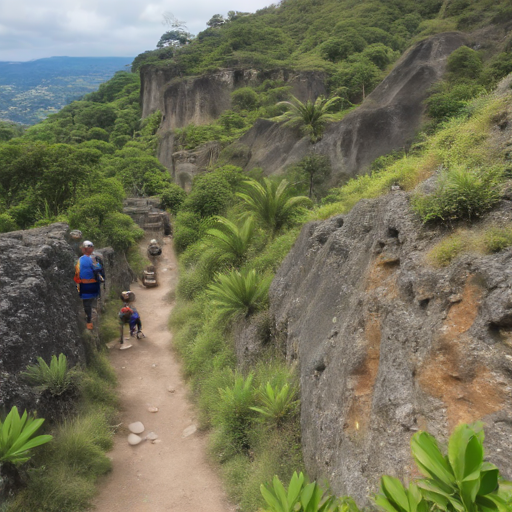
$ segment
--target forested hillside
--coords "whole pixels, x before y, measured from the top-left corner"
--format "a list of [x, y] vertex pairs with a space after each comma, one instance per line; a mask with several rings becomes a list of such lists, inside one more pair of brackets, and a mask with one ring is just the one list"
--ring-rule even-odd
[[[180, 266], [177, 305], [171, 319], [174, 346], [180, 355], [200, 413], [201, 426], [211, 432], [211, 454], [221, 470], [230, 496], [243, 512], [255, 512], [266, 505], [259, 486], [276, 475], [284, 482], [305, 467], [301, 446], [305, 425], [301, 426], [298, 349], [285, 346], [288, 332], [279, 331], [269, 309], [268, 288], [305, 223], [348, 214], [360, 201], [399, 191], [404, 215], [419, 231], [428, 264], [443, 269], [458, 257], [476, 251], [483, 258], [512, 246], [512, 229], [506, 214], [475, 230], [472, 226], [510, 198], [510, 153], [505, 140], [512, 108], [510, 82], [504, 82], [496, 95], [497, 84], [512, 71], [512, 7], [509, 0], [286, 0], [250, 15], [238, 12], [213, 16], [207, 29], [193, 38], [180, 29], [163, 34], [159, 49], [141, 54], [134, 61], [131, 73], [120, 72], [97, 90], [19, 135], [12, 126], [3, 126], [0, 137], [0, 233], [65, 221], [96, 243], [126, 252], [142, 234], [121, 208], [125, 196], [158, 196], [171, 215]], [[431, 35], [451, 31], [462, 31], [467, 41], [447, 58], [445, 77], [430, 90], [421, 131], [410, 135], [412, 143], [372, 162], [368, 173], [331, 188], [330, 161], [315, 150], [327, 126], [358, 107], [412, 45]], [[156, 159], [162, 115], [159, 110], [141, 120], [139, 71], [158, 70], [174, 84], [226, 68], [254, 71], [259, 78], [274, 70], [318, 71], [324, 79], [327, 97], [308, 102], [294, 100], [285, 81], [269, 79], [231, 92], [231, 108], [212, 123], [169, 130], [175, 152], [204, 148], [205, 171], [196, 176], [188, 193], [172, 182], [170, 172]], [[244, 169], [234, 164], [237, 148], [230, 147], [262, 117], [275, 123], [289, 121], [310, 152], [281, 176], [269, 176], [265, 168]], [[380, 499], [381, 511], [465, 510], [412, 488], [399, 495], [418, 501], [414, 507], [386, 505], [391, 492]], [[313, 255], [347, 217], [337, 217], [328, 225], [315, 224]], [[318, 476], [339, 477], [322, 453], [309, 454]], [[373, 279], [387, 278], [399, 264], [401, 258], [384, 254]], [[336, 425], [357, 449], [362, 445], [358, 423]], [[329, 316], [325, 340], [308, 339], [309, 345], [335, 343], [337, 317]], [[319, 383], [327, 364], [319, 357], [313, 361], [307, 379]], [[386, 241], [374, 240], [371, 248], [398, 245], [399, 233], [389, 228]], [[343, 498], [333, 510], [352, 512], [359, 510], [351, 498]], [[359, 504], [369, 504], [368, 487], [356, 481]], [[467, 509], [510, 511], [512, 497], [509, 487], [501, 507]], [[354, 375], [374, 374], [375, 353]], [[333, 252], [342, 258], [352, 249], [332, 242]], [[425, 312], [430, 296], [414, 302], [415, 311]], [[368, 469], [346, 470], [354, 481]], [[323, 419], [331, 413], [315, 409], [308, 413]], [[361, 409], [372, 404], [367, 392], [361, 399]], [[477, 425], [467, 436], [482, 440]], [[410, 477], [410, 467], [393, 471]], [[351, 221], [364, 231], [366, 221]], [[292, 268], [303, 269], [302, 262], [293, 261]], [[376, 491], [376, 481], [367, 484]]]
[[7, 120], [18, 123], [31, 125], [41, 121], [49, 115], [58, 111], [64, 106], [90, 92], [97, 89], [100, 84], [110, 79], [117, 71], [125, 69], [132, 62], [132, 58], [108, 57], [104, 58], [84, 57], [53, 57], [46, 59], [42, 59], [26, 62], [0, 62], [0, 120]]

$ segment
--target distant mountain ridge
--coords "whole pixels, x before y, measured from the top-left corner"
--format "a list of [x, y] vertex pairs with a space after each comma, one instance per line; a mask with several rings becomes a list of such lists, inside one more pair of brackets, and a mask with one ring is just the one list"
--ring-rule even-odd
[[34, 124], [60, 109], [67, 104], [98, 88], [100, 84], [108, 80], [118, 71], [122, 70], [131, 65], [133, 57], [52, 57], [25, 62], [0, 61], [0, 120], [8, 120], [25, 124]]

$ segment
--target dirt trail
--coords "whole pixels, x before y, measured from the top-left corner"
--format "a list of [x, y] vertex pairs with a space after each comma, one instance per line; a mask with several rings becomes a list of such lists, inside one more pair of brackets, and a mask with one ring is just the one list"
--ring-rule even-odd
[[[194, 411], [186, 397], [187, 389], [180, 375], [180, 367], [170, 349], [171, 335], [167, 328], [168, 320], [172, 305], [167, 298], [177, 281], [177, 266], [170, 239], [165, 239], [164, 248], [159, 264], [159, 287], [147, 289], [135, 283], [132, 288], [136, 295], [135, 305], [140, 313], [145, 339], [124, 340], [134, 346], [130, 349], [118, 350], [119, 342], [111, 343], [111, 361], [118, 375], [121, 404], [121, 425], [115, 437], [115, 447], [109, 455], [113, 460], [113, 470], [100, 486], [100, 493], [94, 504], [98, 512], [227, 512], [234, 509], [227, 501], [218, 478], [206, 459], [206, 439], [198, 432], [190, 433], [195, 427]], [[141, 420], [145, 427], [142, 437], [153, 431], [159, 436], [156, 444], [146, 441], [134, 447], [127, 444], [128, 424]], [[158, 413], [149, 412], [148, 407], [158, 407]]]

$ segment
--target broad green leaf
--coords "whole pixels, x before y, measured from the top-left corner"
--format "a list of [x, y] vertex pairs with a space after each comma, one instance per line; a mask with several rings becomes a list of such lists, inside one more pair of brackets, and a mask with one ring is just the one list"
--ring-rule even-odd
[[433, 436], [424, 432], [418, 432], [411, 438], [411, 447], [414, 459], [419, 463], [420, 470], [427, 471], [426, 476], [432, 477], [448, 484], [453, 484], [455, 480], [452, 472], [446, 460], [441, 453]]
[[407, 495], [405, 490], [401, 482], [396, 478], [390, 476], [384, 475], [381, 479], [381, 487], [383, 492], [390, 502], [396, 504], [404, 510], [407, 511], [409, 510], [409, 503]]
[[374, 499], [376, 505], [388, 512], [404, 512], [397, 508], [385, 497], [386, 496], [381, 495], [377, 495]]
[[480, 485], [478, 495], [486, 495], [496, 490], [498, 487], [499, 470], [493, 465], [485, 462], [482, 466]]
[[274, 494], [266, 485], [262, 484], [260, 487], [260, 491], [267, 504], [272, 508], [273, 512], [288, 512], [288, 510], [284, 510], [281, 505], [279, 501]]

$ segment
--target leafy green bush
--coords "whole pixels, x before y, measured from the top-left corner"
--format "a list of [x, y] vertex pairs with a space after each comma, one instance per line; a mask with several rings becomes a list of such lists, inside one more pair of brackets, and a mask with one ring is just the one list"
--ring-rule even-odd
[[298, 390], [286, 383], [279, 388], [278, 385], [274, 388], [268, 381], [266, 386], [259, 390], [258, 398], [259, 406], [250, 408], [259, 413], [264, 417], [264, 421], [277, 428], [281, 427], [289, 415], [297, 414], [299, 405], [297, 394]]
[[302, 196], [291, 197], [289, 190], [289, 184], [285, 179], [278, 183], [272, 181], [267, 178], [263, 178], [263, 185], [255, 180], [248, 180], [244, 182], [246, 186], [246, 192], [240, 192], [235, 194], [244, 201], [243, 205], [246, 210], [254, 214], [261, 224], [270, 231], [272, 237], [282, 228], [291, 222], [298, 209], [302, 206], [311, 204], [309, 198]]
[[434, 437], [425, 432], [416, 432], [411, 439], [411, 450], [418, 469], [426, 477], [411, 484], [408, 490], [404, 488], [398, 479], [386, 476], [381, 479], [381, 493], [376, 496], [375, 501], [380, 508], [388, 512], [427, 512], [433, 508], [443, 511], [463, 511], [486, 512], [493, 511], [506, 512], [512, 502], [512, 483], [499, 481], [499, 468], [484, 460], [484, 434], [481, 423], [475, 423], [471, 425], [463, 424], [456, 427], [449, 439], [447, 455], [442, 454]]
[[255, 390], [252, 384], [254, 374], [250, 374], [245, 378], [241, 375], [235, 373], [233, 377], [233, 385], [219, 390], [221, 400], [219, 404], [219, 409], [213, 419], [214, 425], [223, 430], [225, 434], [229, 437], [231, 443], [235, 450], [240, 452], [250, 449], [248, 434], [255, 416], [252, 407], [255, 403]]
[[29, 384], [41, 390], [48, 390], [51, 395], [56, 396], [62, 395], [76, 384], [78, 373], [68, 368], [67, 359], [65, 355], [61, 353], [58, 357], [54, 355], [51, 357], [50, 366], [41, 357], [37, 357], [38, 365], [29, 365], [21, 375]]
[[235, 109], [242, 110], [253, 110], [258, 107], [259, 99], [258, 94], [252, 88], [248, 87], [242, 87], [232, 92], [231, 95], [232, 104]]
[[197, 177], [194, 181], [192, 190], [186, 199], [183, 204], [183, 208], [196, 213], [203, 217], [207, 217], [222, 214], [230, 203], [232, 199], [231, 187], [225, 178], [216, 173], [207, 173]]
[[413, 201], [413, 208], [420, 216], [424, 222], [433, 221], [451, 222], [457, 220], [472, 220], [491, 208], [499, 201], [499, 185], [501, 176], [499, 169], [490, 169], [486, 172], [469, 170], [462, 167], [455, 167], [447, 171], [440, 177], [437, 190], [432, 194], [424, 196], [416, 196]]
[[485, 92], [483, 87], [474, 82], [464, 82], [452, 86], [444, 85], [433, 89], [433, 92], [425, 102], [428, 114], [435, 122], [440, 122], [459, 115], [465, 113], [470, 100]]
[[20, 416], [17, 408], [15, 405], [6, 417], [3, 423], [0, 419], [0, 464], [8, 463], [18, 465], [28, 461], [31, 457], [31, 450], [52, 440], [52, 435], [43, 435], [32, 437], [42, 425], [45, 419], [38, 419], [29, 417], [26, 411]]
[[180, 253], [184, 251], [187, 247], [197, 241], [201, 236], [201, 218], [199, 214], [195, 212], [182, 210], [177, 213], [174, 232], [174, 246], [177, 252]]
[[241, 273], [235, 270], [227, 274], [222, 274], [218, 275], [217, 282], [209, 285], [208, 289], [212, 304], [220, 311], [222, 315], [229, 318], [238, 315], [248, 316], [263, 307], [267, 300], [268, 291], [271, 283], [271, 277], [263, 277], [258, 275], [255, 270], [244, 271]]
[[12, 216], [6, 213], [1, 213], [0, 216], [0, 233], [4, 233], [17, 230], [17, 226], [15, 221], [12, 217]]
[[187, 196], [186, 192], [182, 188], [175, 184], [170, 184], [161, 192], [160, 196], [162, 207], [170, 211], [172, 215], [177, 215], [178, 211], [185, 200]]
[[461, 46], [450, 54], [447, 61], [447, 70], [450, 75], [451, 80], [455, 79], [456, 80], [463, 78], [471, 80], [478, 79], [483, 68], [482, 60], [479, 54], [475, 51], [466, 46]]

